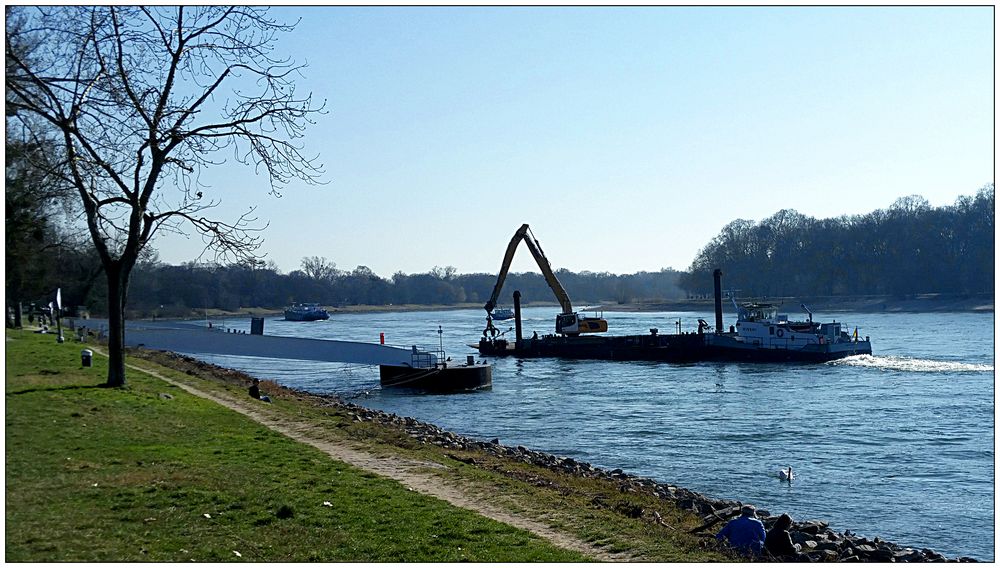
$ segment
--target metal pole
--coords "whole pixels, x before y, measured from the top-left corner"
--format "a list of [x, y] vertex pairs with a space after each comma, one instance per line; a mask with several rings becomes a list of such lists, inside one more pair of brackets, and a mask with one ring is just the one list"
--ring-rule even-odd
[[714, 287], [715, 312], [716, 320], [716, 333], [723, 333], [723, 317], [721, 291], [721, 282], [722, 270], [717, 268], [713, 271]]
[[515, 315], [515, 346], [517, 349], [521, 349], [523, 345], [521, 310], [521, 303], [520, 305], [521, 294], [519, 290], [516, 290], [513, 294], [514, 309]]

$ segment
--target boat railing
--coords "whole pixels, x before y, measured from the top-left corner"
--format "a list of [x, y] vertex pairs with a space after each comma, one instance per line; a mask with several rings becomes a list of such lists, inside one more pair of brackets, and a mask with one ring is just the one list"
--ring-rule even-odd
[[432, 368], [436, 367], [437, 363], [445, 360], [445, 355], [443, 350], [436, 350], [420, 351], [414, 345], [411, 355], [411, 367], [416, 368]]

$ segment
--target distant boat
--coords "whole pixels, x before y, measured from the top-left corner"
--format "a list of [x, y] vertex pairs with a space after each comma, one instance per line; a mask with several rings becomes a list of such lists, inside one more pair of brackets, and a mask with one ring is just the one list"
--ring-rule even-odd
[[514, 317], [514, 313], [512, 309], [508, 308], [496, 308], [490, 314], [492, 319], [498, 321], [510, 319]]
[[329, 315], [327, 311], [315, 303], [296, 303], [284, 309], [285, 321], [312, 321], [329, 319]]

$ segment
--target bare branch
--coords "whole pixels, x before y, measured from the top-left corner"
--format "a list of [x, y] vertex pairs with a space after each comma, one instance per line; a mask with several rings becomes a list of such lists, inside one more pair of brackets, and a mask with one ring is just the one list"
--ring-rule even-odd
[[122, 32], [116, 8], [113, 6], [110, 7], [112, 24], [116, 46], [115, 60], [119, 77], [127, 95], [135, 109], [149, 127], [152, 137], [155, 127], [154, 122], [145, 112], [143, 106], [133, 90], [129, 77], [129, 72], [126, 70], [124, 60], [126, 50], [123, 44]]
[[[258, 256], [266, 223], [259, 223], [253, 208], [233, 222], [211, 219], [207, 214], [220, 200], [203, 198], [200, 172], [231, 159], [268, 174], [272, 194], [294, 179], [320, 184], [323, 173], [315, 158], [304, 157], [300, 139], [314, 114], [324, 112], [310, 98], [295, 95], [294, 76], [303, 68], [274, 54], [278, 35], [294, 28], [268, 19], [266, 8], [242, 6], [33, 6], [7, 8], [23, 25], [7, 29], [7, 114], [31, 116], [57, 134], [60, 150], [58, 175], [75, 189], [89, 233], [101, 259], [108, 280], [112, 362], [109, 368], [109, 384], [124, 384], [124, 363], [119, 351], [123, 343], [123, 312], [131, 271], [144, 248], [160, 231], [197, 233], [218, 257], [250, 261]], [[22, 45], [38, 45], [27, 58]]]

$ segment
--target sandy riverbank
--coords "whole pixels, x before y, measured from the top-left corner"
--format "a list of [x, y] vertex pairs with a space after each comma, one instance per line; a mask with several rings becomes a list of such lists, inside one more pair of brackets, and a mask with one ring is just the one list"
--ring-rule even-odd
[[[782, 305], [791, 314], [802, 311], [800, 305], [804, 304], [816, 313], [831, 312], [879, 313], [905, 312], [910, 313], [953, 312], [994, 312], [994, 295], [919, 294], [903, 296], [828, 296], [760, 298], [755, 300]], [[713, 299], [694, 299], [656, 302], [642, 302], [626, 304], [606, 305], [602, 308], [606, 311], [686, 311], [714, 313], [714, 303]], [[731, 301], [726, 300], [723, 305], [724, 313], [729, 313], [733, 310]]]
[[[817, 314], [833, 312], [878, 313], [924, 313], [957, 312], [994, 313], [994, 294], [967, 295], [945, 294], [918, 294], [902, 296], [832, 296], [763, 298], [758, 300], [780, 304], [792, 315], [801, 311], [800, 305], [804, 304]], [[581, 309], [598, 309], [607, 312], [697, 312], [711, 315], [714, 311], [714, 301], [710, 299], [686, 299], [678, 300], [644, 301], [629, 303], [603, 303], [586, 306], [580, 305]], [[478, 303], [463, 303], [450, 305], [393, 304], [385, 305], [358, 305], [331, 307], [325, 308], [333, 315], [340, 313], [370, 313], [482, 309], [482, 305]], [[209, 317], [230, 316], [259, 316], [268, 317], [279, 316], [284, 312], [280, 309], [266, 308], [242, 308], [236, 311], [208, 310]], [[524, 304], [525, 307], [552, 307], [558, 309], [558, 304], [554, 302], [533, 302]], [[732, 304], [727, 300], [723, 305], [724, 314], [733, 312]], [[206, 317], [203, 312], [189, 316], [195, 319]]]

